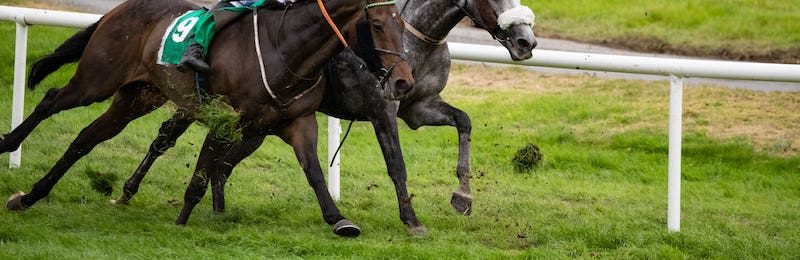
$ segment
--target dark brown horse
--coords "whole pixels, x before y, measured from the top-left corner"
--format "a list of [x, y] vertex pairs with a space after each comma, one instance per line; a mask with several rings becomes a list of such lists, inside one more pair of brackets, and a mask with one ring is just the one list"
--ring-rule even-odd
[[[350, 53], [342, 53], [329, 64], [326, 70], [337, 76], [329, 78], [323, 99], [318, 111], [336, 117], [350, 120], [371, 121], [383, 153], [388, 173], [395, 182], [405, 179], [406, 171], [397, 131], [397, 116], [401, 118], [413, 128], [428, 125], [453, 125], [458, 129], [459, 153], [456, 171], [460, 186], [452, 195], [451, 203], [458, 213], [469, 215], [472, 210], [472, 196], [470, 186], [469, 150], [471, 126], [469, 116], [464, 112], [446, 103], [439, 95], [446, 83], [450, 65], [449, 52], [443, 39], [465, 16], [471, 18], [475, 24], [483, 28], [508, 49], [512, 59], [523, 60], [531, 57], [531, 51], [537, 44], [532, 29], [534, 16], [532, 11], [515, 0], [442, 0], [408, 1], [399, 0], [404, 19], [416, 25], [407, 24], [405, 47], [411, 50], [408, 54], [413, 66], [417, 84], [412, 94], [400, 99], [400, 104], [383, 98], [383, 94], [373, 86], [376, 78], [354, 64], [360, 63], [359, 59]], [[142, 180], [156, 159], [174, 145], [178, 137], [195, 121], [183, 113], [176, 113], [171, 119], [163, 123], [158, 136], [151, 145], [147, 154], [132, 176], [125, 183], [122, 194], [114, 203], [124, 204], [136, 193]], [[408, 221], [412, 219], [401, 201], [400, 216], [402, 221], [410, 226], [413, 233], [425, 232], [423, 227]], [[222, 195], [215, 191], [214, 196]], [[368, 53], [358, 52], [362, 56]]]
[[[319, 6], [313, 1], [299, 1], [284, 12], [260, 9], [257, 16], [249, 16], [219, 32], [209, 51], [209, 60], [211, 65], [209, 93], [223, 97], [239, 113], [239, 124], [243, 138], [241, 142], [221, 141], [209, 134], [200, 154], [194, 176], [187, 189], [184, 207], [175, 223], [185, 224], [193, 208], [204, 195], [209, 179], [213, 186], [224, 187], [225, 172], [252, 150], [269, 134], [277, 135], [292, 146], [309, 182], [316, 194], [326, 222], [334, 226], [334, 233], [345, 236], [357, 236], [360, 232], [357, 227], [343, 217], [327, 192], [316, 152], [317, 128], [314, 112], [319, 106], [324, 88], [318, 86], [322, 81], [322, 65], [343, 48], [320, 12], [322, 1], [318, 0]], [[31, 115], [0, 142], [0, 153], [14, 150], [41, 121], [61, 111], [115, 97], [108, 110], [80, 133], [67, 151], [44, 178], [35, 184], [30, 194], [18, 193], [12, 196], [6, 205], [9, 210], [23, 210], [45, 197], [69, 168], [98, 144], [115, 136], [131, 121], [153, 111], [169, 100], [191, 115], [200, 104], [194, 94], [194, 75], [180, 73], [173, 67], [157, 65], [155, 61], [163, 33], [174, 18], [197, 6], [181, 1], [144, 0], [129, 0], [102, 17], [100, 22], [70, 38], [51, 55], [34, 65], [29, 82], [31, 87], [68, 60], [80, 59], [76, 73], [65, 88], [50, 90]], [[384, 64], [395, 68], [388, 86], [395, 97], [406, 95], [413, 85], [407, 62], [398, 62], [399, 47], [402, 24], [393, 5], [389, 5], [372, 15], [373, 38], [377, 45], [392, 51], [382, 57]], [[352, 34], [352, 28], [367, 4], [377, 1], [351, 0], [327, 0], [325, 4], [335, 24], [342, 25], [345, 37]], [[408, 200], [404, 180], [397, 194], [400, 200]], [[263, 79], [258, 76], [262, 60], [267, 72]], [[263, 59], [257, 58], [256, 49], [264, 52]], [[225, 205], [215, 203], [220, 211]], [[253, 44], [261, 37], [260, 45]], [[261, 36], [255, 38], [254, 29]]]

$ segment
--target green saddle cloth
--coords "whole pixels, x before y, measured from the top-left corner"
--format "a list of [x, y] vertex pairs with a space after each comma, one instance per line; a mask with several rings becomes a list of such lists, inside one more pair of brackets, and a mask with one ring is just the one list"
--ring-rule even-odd
[[[157, 63], [163, 65], [173, 65], [178, 64], [189, 45], [199, 43], [203, 48], [206, 55], [215, 32], [215, 26], [214, 11], [204, 9], [188, 11], [173, 21], [164, 34], [158, 56]], [[249, 6], [220, 8], [221, 10], [242, 13], [254, 10], [266, 4], [267, 0], [260, 0]]]

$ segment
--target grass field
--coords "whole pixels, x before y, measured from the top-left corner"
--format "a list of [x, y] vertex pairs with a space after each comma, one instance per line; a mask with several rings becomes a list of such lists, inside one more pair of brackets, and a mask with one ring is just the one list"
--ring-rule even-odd
[[[186, 228], [172, 225], [182, 203], [183, 193], [206, 130], [195, 125], [153, 168], [138, 195], [128, 207], [110, 207], [108, 197], [92, 189], [89, 175], [98, 173], [116, 178], [113, 187], [118, 189], [138, 163], [168, 111], [162, 109], [131, 124], [119, 137], [99, 146], [71, 169], [48, 197], [24, 212], [0, 211], [0, 259], [171, 258], [390, 258], [453, 259], [522, 257], [535, 258], [676, 258], [795, 259], [800, 257], [800, 122], [800, 93], [766, 93], [707, 87], [687, 88], [683, 173], [683, 232], [674, 234], [666, 233], [666, 134], [668, 86], [665, 82], [610, 80], [581, 76], [554, 76], [517, 69], [459, 65], [454, 68], [445, 98], [472, 115], [474, 214], [466, 218], [453, 212], [448, 202], [458, 183], [453, 174], [457, 151], [455, 129], [426, 127], [414, 132], [402, 125], [401, 134], [416, 211], [430, 233], [424, 237], [409, 237], [398, 217], [393, 188], [386, 172], [370, 125], [357, 122], [343, 151], [343, 201], [338, 204], [343, 213], [362, 227], [365, 233], [355, 240], [335, 237], [322, 220], [315, 198], [288, 146], [270, 137], [258, 152], [242, 163], [235, 171], [228, 188], [228, 210], [220, 215], [212, 212], [207, 198], [199, 205]], [[42, 123], [25, 142], [23, 168], [13, 170], [0, 165], [0, 196], [20, 190], [27, 191], [54, 164], [78, 132], [108, 106], [104, 103], [64, 112]], [[11, 82], [13, 25], [2, 23], [0, 31], [0, 122], [10, 122]], [[51, 50], [74, 31], [36, 27], [31, 31], [30, 60]], [[515, 173], [510, 161], [515, 151], [530, 142], [541, 146], [546, 161], [529, 173]], [[49, 88], [63, 85], [75, 69], [70, 65], [25, 96], [28, 113]], [[9, 156], [2, 154], [0, 163], [5, 164]], [[321, 159], [326, 157], [324, 147], [320, 149]]]
[[554, 0], [521, 0], [525, 4], [530, 6], [537, 12], [537, 29], [540, 35], [580, 40], [650, 52], [662, 52], [679, 54], [749, 60], [800, 63], [800, 32], [796, 23], [800, 17], [800, 0], [769, 1], [753, 0], [688, 0], [652, 1], [609, 0], [605, 1], [587, 0], [562, 1]]

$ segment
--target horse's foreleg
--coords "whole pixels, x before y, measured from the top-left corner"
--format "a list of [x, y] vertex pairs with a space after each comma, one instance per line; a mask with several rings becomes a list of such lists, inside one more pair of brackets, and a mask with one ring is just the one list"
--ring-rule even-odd
[[421, 102], [404, 107], [398, 114], [411, 128], [416, 129], [424, 125], [435, 126], [448, 125], [455, 126], [458, 132], [459, 148], [458, 160], [456, 168], [456, 175], [459, 180], [460, 184], [459, 188], [452, 194], [451, 200], [451, 204], [457, 212], [466, 215], [471, 214], [472, 208], [472, 195], [470, 185], [470, 162], [471, 122], [469, 116], [464, 112], [446, 103], [440, 97], [431, 101], [425, 102]]
[[371, 115], [371, 120], [386, 163], [387, 171], [394, 184], [398, 201], [401, 221], [409, 226], [409, 232], [414, 235], [423, 235], [427, 232], [417, 218], [411, 203], [411, 198], [407, 190], [406, 182], [407, 176], [404, 160], [399, 140], [396, 117], [396, 105], [390, 105], [383, 103], [379, 103], [383, 109], [375, 109], [375, 113]]
[[[166, 99], [162, 96], [150, 94], [142, 94], [143, 90], [150, 89], [146, 87], [131, 86], [130, 88], [120, 90], [108, 110], [87, 127], [83, 129], [61, 158], [46, 175], [34, 185], [30, 194], [21, 196], [15, 195], [7, 202], [7, 208], [11, 210], [21, 210], [27, 208], [46, 196], [65, 173], [75, 162], [87, 154], [98, 144], [112, 138], [121, 132], [129, 122], [150, 112], [162, 105]], [[148, 100], [142, 100], [143, 96], [156, 97]]]
[[215, 211], [220, 212], [224, 211], [225, 207], [224, 190], [225, 185], [232, 172], [233, 168], [258, 149], [267, 135], [260, 135], [258, 136], [248, 137], [244, 138], [242, 142], [235, 143], [233, 146], [218, 164], [215, 168], [218, 171], [214, 173], [219, 177], [212, 177], [211, 179], [213, 207]]
[[195, 120], [182, 112], [177, 112], [168, 120], [163, 123], [156, 138], [152, 143], [147, 154], [135, 171], [133, 175], [128, 179], [123, 187], [123, 191], [119, 198], [111, 201], [114, 205], [127, 204], [132, 197], [138, 192], [139, 186], [145, 176], [156, 159], [169, 149], [175, 146], [176, 141], [188, 128]]
[[334, 225], [334, 233], [341, 236], [354, 237], [360, 235], [360, 229], [355, 225], [344, 217], [340, 213], [327, 189], [317, 154], [317, 124], [314, 114], [298, 118], [281, 131], [280, 137], [287, 143], [293, 147], [297, 158], [303, 169], [309, 184], [313, 189], [322, 210], [324, 221], [330, 225]]

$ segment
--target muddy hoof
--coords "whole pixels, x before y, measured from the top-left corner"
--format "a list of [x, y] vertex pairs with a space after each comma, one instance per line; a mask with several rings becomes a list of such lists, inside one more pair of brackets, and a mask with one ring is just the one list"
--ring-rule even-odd
[[336, 235], [346, 237], [357, 237], [360, 235], [361, 231], [359, 227], [350, 221], [346, 219], [342, 219], [335, 224], [333, 228], [333, 231]]
[[424, 226], [420, 225], [420, 226], [411, 227], [408, 232], [409, 232], [410, 235], [416, 237], [423, 237], [427, 235], [427, 230]]
[[459, 192], [453, 192], [451, 199], [451, 204], [456, 211], [461, 214], [466, 215], [470, 215], [471, 213], [472, 198], [471, 195], [467, 195]]
[[11, 211], [19, 211], [24, 210], [28, 207], [23, 204], [22, 204], [21, 200], [25, 193], [20, 191], [11, 195], [7, 201], [6, 206], [7, 209]]

